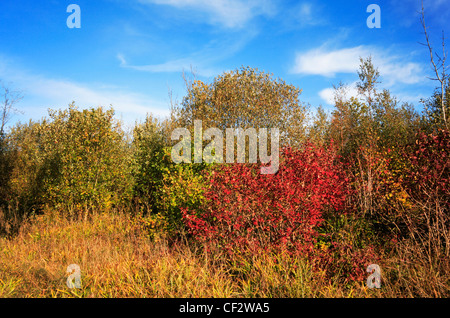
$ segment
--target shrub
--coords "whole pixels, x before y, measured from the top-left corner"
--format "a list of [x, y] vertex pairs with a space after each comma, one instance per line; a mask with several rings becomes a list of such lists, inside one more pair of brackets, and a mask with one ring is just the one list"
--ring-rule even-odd
[[10, 182], [12, 194], [18, 200], [20, 205], [29, 210], [38, 210], [44, 205], [78, 210], [95, 208], [106, 209], [126, 203], [130, 199], [132, 187], [131, 171], [133, 167], [130, 147], [126, 143], [125, 136], [118, 121], [113, 118], [114, 113], [112, 109], [105, 111], [101, 108], [80, 111], [73, 104], [66, 110], [50, 111], [50, 120], [45, 119], [37, 123], [30, 122], [26, 125], [18, 125], [12, 129], [9, 138], [9, 149], [15, 157], [15, 163]]
[[325, 215], [323, 223], [319, 229], [320, 235], [314, 251], [312, 259], [315, 269], [323, 272], [326, 278], [335, 280], [337, 282], [345, 284], [351, 281], [362, 281], [367, 277], [366, 270], [367, 266], [373, 263], [379, 264], [381, 258], [379, 256], [373, 245], [376, 242], [374, 234], [369, 222], [355, 214], [347, 213], [349, 214], [341, 214]]
[[136, 165], [134, 172], [134, 177], [135, 181], [134, 188], [134, 194], [136, 202], [144, 213], [152, 212], [156, 213], [155, 206], [159, 191], [162, 186], [162, 177], [166, 167], [171, 164], [164, 155], [164, 150], [165, 144], [161, 125], [158, 120], [148, 115], [143, 123], [136, 125], [133, 131], [134, 158]]
[[53, 162], [52, 167], [49, 167], [46, 182], [46, 196], [50, 204], [79, 208], [89, 207], [93, 208], [108, 209], [113, 206], [124, 204], [130, 199], [133, 181], [130, 177], [133, 166], [130, 149], [125, 140], [125, 136], [119, 122], [114, 119], [114, 110], [110, 109], [105, 111], [101, 108], [80, 111], [72, 104], [67, 111], [50, 111], [51, 122], [44, 124], [42, 128], [44, 136], [43, 149], [47, 162]]
[[147, 215], [143, 221], [149, 231], [150, 236], [155, 237], [162, 235], [158, 231], [173, 237], [184, 232], [184, 224], [182, 220], [181, 208], [186, 207], [195, 209], [201, 204], [207, 185], [204, 172], [211, 166], [205, 163], [197, 164], [175, 164], [171, 157], [171, 150], [165, 139], [164, 125], [150, 116], [148, 116], [143, 124], [136, 126], [134, 133], [135, 159], [137, 164], [135, 172], [135, 196], [143, 211]]
[[450, 133], [448, 130], [439, 129], [435, 133], [427, 134], [422, 132], [418, 134], [415, 144], [408, 148], [408, 158], [410, 162], [406, 176], [405, 183], [407, 187], [408, 194], [417, 201], [435, 203], [434, 200], [439, 200], [442, 204], [442, 206], [447, 212], [450, 200]]
[[[197, 210], [204, 202], [204, 194], [207, 190], [209, 185], [207, 182], [209, 165], [205, 164], [178, 164], [174, 165], [163, 174], [161, 192], [156, 202], [159, 213], [162, 214], [168, 223], [166, 230], [172, 234], [184, 233], [185, 229], [182, 217], [182, 209], [187, 208], [191, 210]], [[169, 156], [168, 150], [165, 155]]]
[[418, 134], [416, 142], [408, 148], [406, 155], [409, 161], [404, 180], [404, 186], [409, 197], [413, 205], [403, 217], [408, 227], [409, 232], [411, 236], [421, 240], [424, 245], [428, 246], [432, 254], [439, 255], [443, 252], [447, 259], [450, 255], [450, 247], [448, 242], [450, 223], [450, 132], [447, 130], [440, 129], [435, 132], [428, 134], [422, 132]]
[[307, 145], [301, 151], [287, 148], [282, 151], [279, 171], [271, 175], [260, 175], [258, 165], [244, 164], [220, 165], [210, 175], [210, 187], [205, 194], [205, 202], [197, 210], [182, 208], [183, 216], [187, 226], [195, 239], [211, 247], [215, 246], [230, 254], [262, 249], [287, 250], [293, 252], [306, 252], [311, 251], [317, 234], [316, 227], [322, 222], [322, 213], [327, 210], [339, 211], [343, 209], [348, 191], [346, 178], [342, 171], [334, 161], [336, 155], [332, 148], [325, 149]]
[[11, 162], [11, 169], [8, 183], [6, 186], [7, 192], [4, 197], [9, 207], [14, 206], [19, 210], [19, 214], [26, 215], [35, 211], [39, 210], [44, 202], [43, 197], [45, 193], [44, 182], [44, 172], [46, 164], [44, 159], [42, 139], [42, 125], [45, 121], [41, 123], [31, 121], [26, 124], [18, 124], [12, 128], [7, 137], [7, 152]]

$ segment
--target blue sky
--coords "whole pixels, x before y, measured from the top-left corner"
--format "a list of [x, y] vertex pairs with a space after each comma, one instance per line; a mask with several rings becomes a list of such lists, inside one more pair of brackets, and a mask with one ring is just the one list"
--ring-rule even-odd
[[[9, 87], [23, 91], [25, 98], [16, 106], [25, 113], [15, 115], [11, 122], [37, 120], [47, 115], [47, 108], [65, 108], [73, 100], [81, 108], [113, 105], [117, 115], [129, 123], [143, 119], [147, 111], [161, 117], [169, 113], [169, 88], [176, 100], [180, 101], [185, 93], [182, 72], [194, 69], [198, 79], [209, 82], [217, 75], [244, 66], [251, 66], [270, 73], [303, 90], [300, 99], [315, 108], [320, 105], [332, 110], [332, 86], [342, 81], [352, 86], [358, 79], [356, 73], [360, 57], [371, 55], [381, 74], [381, 88], [387, 88], [402, 101], [412, 103], [419, 109], [419, 99], [430, 96], [436, 83], [426, 78], [432, 75], [427, 48], [419, 44], [424, 38], [419, 20], [420, 0], [346, 0], [324, 1], [315, 0], [295, 1], [267, 0], [82, 0], [0, 0], [0, 79]], [[434, 48], [440, 51], [442, 30], [449, 35], [450, 0], [425, 0], [426, 19]], [[368, 29], [366, 22], [369, 15], [366, 11], [369, 4], [378, 4], [381, 10], [381, 28]], [[71, 13], [65, 11], [70, 4], [78, 4], [81, 10], [81, 28], [67, 28], [66, 21]]]

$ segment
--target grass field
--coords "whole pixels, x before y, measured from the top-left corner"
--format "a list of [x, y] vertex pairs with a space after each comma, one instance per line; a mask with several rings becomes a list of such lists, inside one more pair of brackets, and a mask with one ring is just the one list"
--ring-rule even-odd
[[[381, 289], [369, 289], [362, 283], [340, 285], [339, 280], [327, 279], [319, 272], [313, 271], [305, 260], [289, 258], [283, 255], [259, 255], [251, 259], [239, 258], [226, 261], [216, 254], [197, 249], [187, 242], [168, 245], [164, 239], [150, 241], [137, 218], [123, 213], [94, 215], [74, 220], [70, 220], [56, 212], [48, 212], [25, 224], [17, 235], [9, 239], [0, 237], [0, 297], [192, 297], [380, 297], [449, 296], [448, 278], [439, 276], [439, 271], [431, 269], [416, 254], [415, 263], [408, 263], [408, 256], [404, 255], [404, 262], [391, 258], [381, 266], [383, 271]], [[66, 283], [68, 276], [66, 270], [69, 264], [78, 264], [81, 270], [81, 288], [69, 288]]]

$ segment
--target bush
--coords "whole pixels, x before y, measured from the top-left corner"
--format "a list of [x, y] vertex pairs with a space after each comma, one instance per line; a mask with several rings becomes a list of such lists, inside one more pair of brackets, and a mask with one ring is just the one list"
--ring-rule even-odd
[[195, 209], [202, 203], [203, 193], [208, 189], [204, 173], [210, 165], [204, 163], [198, 164], [175, 164], [171, 157], [171, 150], [165, 137], [164, 125], [150, 116], [148, 116], [143, 124], [137, 125], [134, 131], [135, 158], [137, 165], [135, 172], [135, 192], [136, 200], [141, 207], [142, 213], [147, 216], [143, 220], [152, 237], [160, 236], [162, 231], [166, 235], [173, 237], [184, 232], [184, 224], [182, 220], [181, 208], [186, 207]]
[[32, 210], [38, 210], [44, 205], [64, 208], [64, 210], [99, 209], [108, 209], [114, 206], [126, 204], [131, 196], [132, 186], [131, 171], [133, 167], [130, 147], [127, 144], [119, 122], [113, 120], [114, 113], [112, 109], [105, 111], [101, 108], [80, 111], [72, 104], [67, 110], [59, 111], [50, 111], [50, 121], [45, 119], [37, 124], [31, 122], [27, 125], [18, 125], [13, 128], [9, 137], [10, 150], [15, 156], [15, 164], [10, 181], [12, 192], [19, 201], [19, 204]]
[[307, 252], [312, 250], [317, 234], [316, 227], [322, 223], [322, 213], [327, 210], [342, 211], [348, 194], [347, 180], [339, 166], [334, 163], [335, 153], [332, 148], [324, 149], [307, 145], [301, 151], [287, 148], [282, 151], [279, 171], [272, 175], [260, 175], [258, 165], [243, 164], [221, 165], [212, 171], [210, 178], [210, 188], [206, 191], [204, 204], [197, 209], [182, 208], [185, 223], [195, 239], [211, 247], [216, 246], [228, 254], [250, 251], [254, 252], [262, 249], [287, 250], [293, 252]]
[[120, 127], [120, 123], [113, 118], [114, 110], [110, 109], [105, 111], [101, 108], [79, 111], [72, 104], [68, 110], [56, 112], [51, 110], [50, 117], [54, 120], [42, 127], [45, 136], [44, 149], [46, 159], [54, 163], [49, 172], [48, 176], [55, 174], [52, 178], [46, 179], [46, 196], [50, 203], [67, 207], [84, 208], [88, 207], [93, 208], [108, 209], [114, 206], [124, 204], [131, 198], [133, 181], [130, 177], [133, 168], [130, 148], [126, 143], [124, 133]]
[[448, 209], [450, 200], [450, 132], [447, 130], [440, 129], [433, 133], [428, 134], [424, 133], [419, 133], [415, 144], [409, 147], [407, 155], [410, 163], [406, 176], [405, 182], [409, 196], [416, 201], [429, 202], [434, 205], [437, 199], [441, 203], [441, 207], [448, 213]]
[[408, 148], [406, 155], [409, 161], [404, 182], [404, 186], [409, 198], [413, 205], [403, 217], [404, 221], [408, 227], [408, 231], [411, 236], [421, 240], [423, 244], [429, 246], [435, 256], [443, 253], [447, 259], [450, 255], [450, 248], [448, 240], [450, 233], [450, 134], [448, 130], [439, 129], [436, 132], [428, 134], [422, 132], [418, 134], [416, 142]]
[[28, 124], [18, 124], [12, 128], [7, 137], [7, 152], [11, 162], [11, 171], [7, 186], [6, 184], [7, 193], [4, 197], [7, 202], [7, 206], [17, 208], [20, 215], [26, 215], [40, 210], [44, 202], [43, 197], [45, 194], [44, 181], [45, 175], [44, 171], [46, 166], [50, 165], [51, 163], [46, 164], [44, 159], [42, 135], [42, 126], [45, 122], [45, 119], [42, 123], [30, 121]]
[[171, 162], [164, 156], [164, 150], [165, 144], [161, 125], [159, 121], [151, 116], [147, 116], [144, 122], [135, 126], [133, 133], [134, 159], [136, 164], [136, 168], [134, 172], [134, 192], [135, 200], [144, 214], [152, 212], [157, 213], [155, 203], [158, 197], [159, 192], [162, 186], [162, 178], [166, 167], [170, 166]]
[[209, 185], [207, 181], [208, 175], [209, 165], [205, 164], [177, 164], [168, 169], [163, 175], [161, 192], [156, 203], [159, 213], [162, 214], [168, 223], [166, 229], [169, 233], [174, 234], [184, 233], [185, 229], [182, 214], [182, 209], [187, 208], [191, 210], [197, 210], [204, 202], [204, 194], [207, 190]]

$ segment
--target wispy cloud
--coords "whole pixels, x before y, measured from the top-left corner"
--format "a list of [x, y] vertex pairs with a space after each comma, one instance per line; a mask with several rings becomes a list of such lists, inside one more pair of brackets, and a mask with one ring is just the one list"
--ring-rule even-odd
[[193, 10], [205, 13], [208, 17], [208, 23], [216, 25], [221, 25], [227, 28], [243, 28], [253, 17], [264, 15], [271, 15], [274, 10], [274, 6], [270, 0], [252, 0], [248, 1], [240, 0], [168, 0], [137, 0], [143, 4], [148, 4], [167, 5], [178, 9], [189, 10]]
[[285, 8], [283, 13], [280, 15], [283, 20], [290, 24], [292, 29], [310, 26], [314, 26], [325, 25], [327, 22], [323, 15], [323, 5], [314, 0], [310, 1], [303, 1], [291, 8]]
[[[400, 103], [407, 103], [416, 104], [422, 99], [428, 98], [425, 94], [421, 93], [413, 93], [397, 92], [395, 95]], [[335, 92], [336, 94], [335, 88], [329, 87], [319, 91], [318, 96], [328, 105], [335, 105]], [[361, 97], [358, 91], [357, 86], [357, 82], [356, 81], [346, 85], [345, 90], [345, 94], [344, 98], [348, 100], [348, 99], [352, 97], [359, 98]]]
[[207, 77], [215, 76], [224, 71], [223, 67], [217, 67], [216, 65], [225, 60], [231, 57], [247, 45], [247, 43], [257, 35], [257, 32], [253, 30], [248, 30], [237, 36], [223, 36], [219, 39], [215, 39], [210, 41], [197, 51], [191, 53], [176, 59], [173, 59], [162, 63], [137, 65], [131, 64], [122, 52], [116, 55], [121, 67], [145, 72], [156, 73], [163, 73], [180, 72], [192, 69], [195, 69], [197, 75]]
[[359, 67], [360, 61], [360, 57], [365, 58], [371, 55], [374, 64], [379, 70], [387, 86], [397, 83], [412, 84], [417, 83], [425, 78], [424, 72], [420, 64], [413, 62], [408, 62], [406, 57], [402, 55], [394, 54], [386, 49], [382, 50], [376, 47], [370, 47], [361, 45], [354, 47], [333, 50], [329, 50], [324, 46], [307, 51], [303, 53], [297, 53], [291, 72], [295, 74], [312, 75], [318, 75], [328, 77], [333, 77], [339, 73], [356, 73]]
[[0, 58], [0, 78], [2, 78], [7, 82], [13, 82], [15, 87], [19, 87], [25, 93], [25, 98], [21, 104], [26, 107], [25, 112], [36, 112], [37, 109], [58, 108], [64, 108], [74, 100], [79, 107], [113, 106], [118, 115], [122, 115], [125, 120], [132, 122], [136, 119], [144, 116], [148, 113], [163, 117], [168, 115], [169, 111], [168, 103], [164, 101], [156, 100], [142, 94], [128, 91], [116, 86], [98, 83], [94, 84], [80, 83], [70, 80], [58, 78], [51, 78], [28, 71], [12, 65], [5, 60]]
[[121, 67], [135, 70], [140, 71], [154, 73], [166, 73], [187, 71], [191, 69], [191, 68], [195, 70], [197, 75], [208, 77], [212, 76], [217, 75], [218, 71], [211, 68], [205, 66], [204, 61], [199, 60], [190, 57], [173, 60], [158, 64], [140, 65], [132, 65], [127, 62], [123, 55], [119, 53], [117, 57], [120, 62]]

